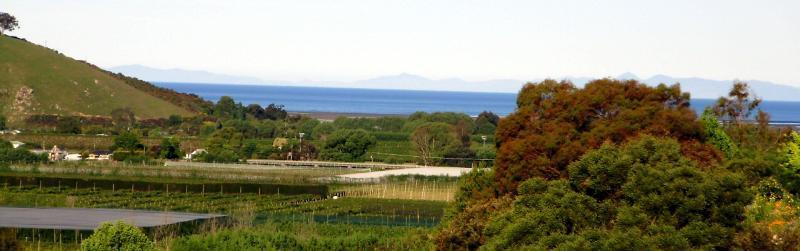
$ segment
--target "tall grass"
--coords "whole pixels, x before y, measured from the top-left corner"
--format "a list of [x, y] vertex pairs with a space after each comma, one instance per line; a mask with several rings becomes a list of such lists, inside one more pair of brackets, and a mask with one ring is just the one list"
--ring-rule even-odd
[[331, 194], [349, 197], [366, 198], [394, 199], [413, 200], [448, 201], [452, 201], [458, 188], [457, 182], [453, 181], [430, 179], [432, 180], [418, 179], [408, 179], [399, 181], [387, 181], [376, 183], [349, 184], [337, 186], [331, 191]]

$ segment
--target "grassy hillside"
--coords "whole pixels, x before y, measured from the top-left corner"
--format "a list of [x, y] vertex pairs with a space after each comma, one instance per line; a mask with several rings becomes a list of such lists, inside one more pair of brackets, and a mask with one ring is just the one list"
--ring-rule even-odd
[[190, 110], [153, 96], [130, 85], [118, 77], [85, 63], [65, 56], [53, 50], [12, 37], [0, 36], [0, 111], [8, 117], [10, 123], [18, 123], [33, 114], [88, 115], [109, 116], [112, 109], [130, 107], [138, 118], [166, 117], [173, 114], [192, 115]]

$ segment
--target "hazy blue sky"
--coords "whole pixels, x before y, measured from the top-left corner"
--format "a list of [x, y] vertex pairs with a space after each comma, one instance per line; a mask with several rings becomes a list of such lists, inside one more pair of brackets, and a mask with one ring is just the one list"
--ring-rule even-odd
[[615, 76], [629, 70], [643, 77], [658, 74], [725, 79], [761, 79], [800, 86], [800, 0], [746, 1], [721, 0], [717, 1], [683, 0], [655, 1], [477, 1], [461, 0], [379, 1], [375, 0], [353, 1], [308, 1], [132, 0], [120, 1], [98, 0], [4, 0], [0, 11], [10, 12], [20, 20], [21, 29], [11, 33], [105, 67], [129, 64], [140, 64], [154, 67], [194, 69], [278, 80], [353, 80], [407, 72], [434, 78], [460, 77], [471, 80], [505, 78], [524, 79], [571, 76]]

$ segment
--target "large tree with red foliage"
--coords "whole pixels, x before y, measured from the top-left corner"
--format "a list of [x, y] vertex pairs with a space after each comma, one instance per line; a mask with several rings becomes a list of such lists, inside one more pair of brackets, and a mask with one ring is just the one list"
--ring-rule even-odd
[[597, 148], [605, 142], [620, 143], [643, 134], [672, 137], [680, 141], [684, 152], [702, 165], [716, 162], [721, 155], [710, 146], [702, 143], [703, 132], [695, 113], [689, 106], [689, 94], [681, 92], [679, 85], [650, 87], [634, 80], [599, 79], [590, 82], [583, 88], [577, 88], [570, 82], [549, 80], [525, 85], [518, 95], [516, 111], [500, 121], [496, 133], [498, 152], [496, 161], [495, 178], [499, 194], [514, 193], [518, 184], [531, 177], [541, 177], [549, 180], [568, 177], [567, 166], [589, 150]]

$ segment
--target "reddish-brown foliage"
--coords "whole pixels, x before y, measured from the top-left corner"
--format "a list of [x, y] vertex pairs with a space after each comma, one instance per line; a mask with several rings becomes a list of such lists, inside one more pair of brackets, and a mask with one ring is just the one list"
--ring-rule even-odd
[[[702, 141], [702, 127], [697, 123], [695, 112], [689, 108], [689, 93], [681, 93], [679, 85], [650, 87], [633, 80], [598, 79], [590, 82], [582, 89], [576, 88], [571, 82], [548, 80], [537, 83], [530, 83], [523, 87], [518, 96], [516, 111], [500, 121], [496, 133], [498, 148], [495, 177], [500, 194], [513, 193], [520, 182], [535, 176], [550, 179], [567, 177], [567, 165], [591, 149], [597, 148], [605, 142], [621, 143], [640, 134], [673, 137], [682, 142]], [[700, 163], [709, 164], [720, 158], [717, 152], [701, 143], [686, 143], [686, 147], [698, 152], [692, 157], [698, 157]]]
[[711, 167], [716, 166], [722, 162], [723, 154], [717, 149], [709, 144], [705, 144], [700, 142], [696, 140], [686, 140], [681, 143], [681, 151], [682, 155], [688, 158], [696, 161], [698, 166], [707, 170]]

